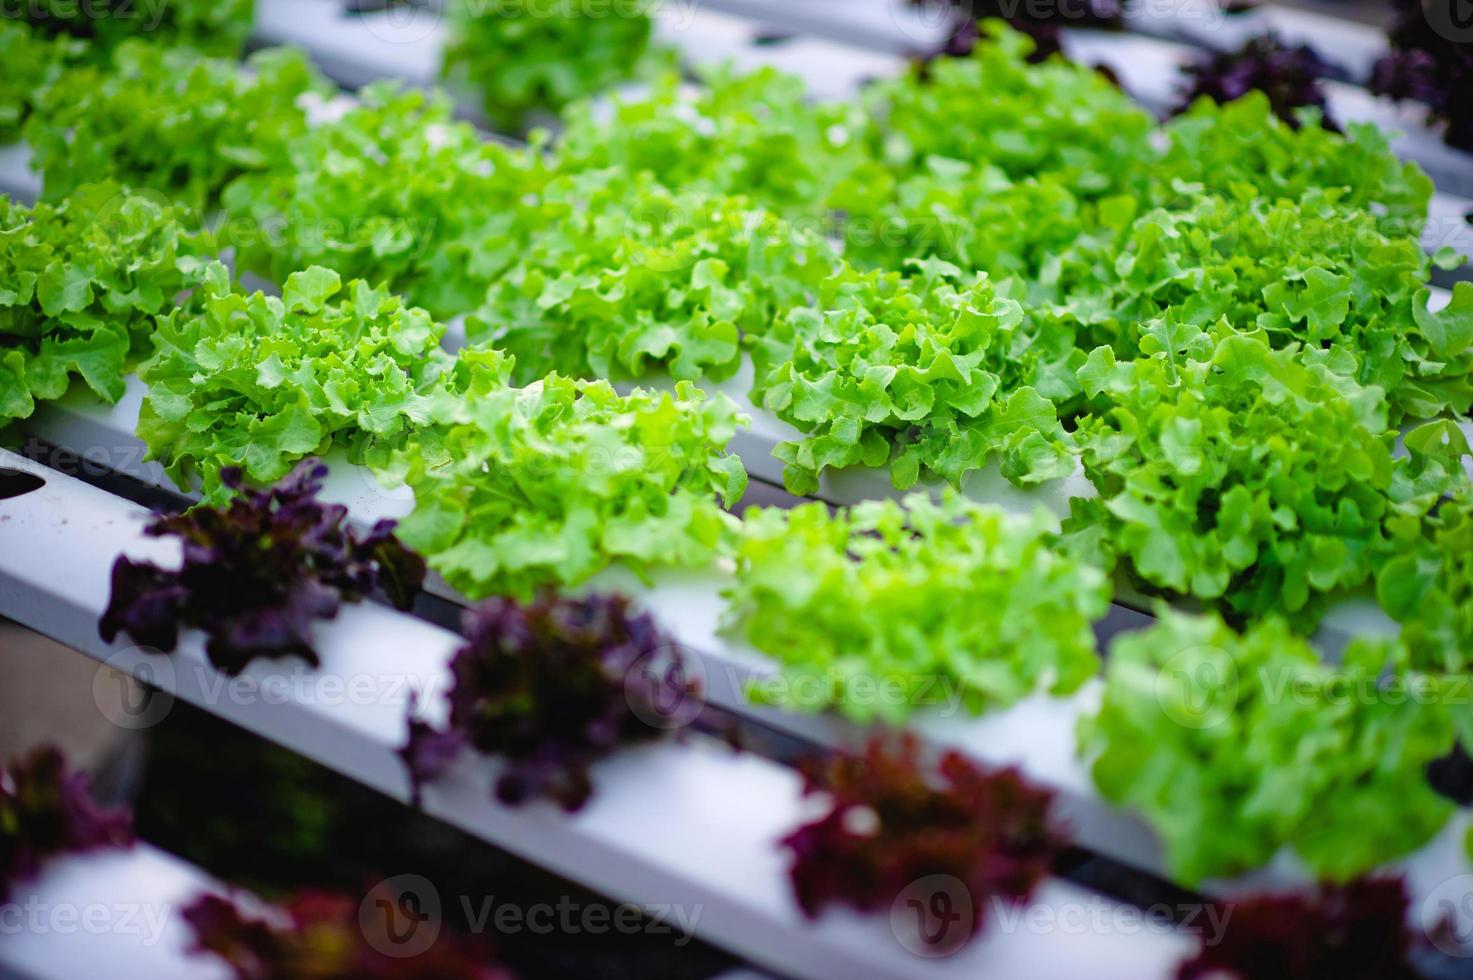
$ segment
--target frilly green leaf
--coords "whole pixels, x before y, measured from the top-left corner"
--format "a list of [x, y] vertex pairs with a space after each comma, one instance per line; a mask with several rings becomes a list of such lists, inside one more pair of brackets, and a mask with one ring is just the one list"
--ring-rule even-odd
[[790, 510], [754, 509], [745, 514], [725, 626], [783, 665], [782, 676], [753, 684], [751, 696], [799, 710], [817, 711], [832, 707], [860, 723], [878, 719], [899, 724], [917, 710], [979, 713], [1041, 691], [1066, 695], [1098, 671], [1092, 623], [1108, 610], [1110, 589], [1103, 572], [1052, 547], [1057, 522], [1041, 513], [1023, 519], [949, 495], [940, 505], [917, 493], [903, 503], [873, 502], [833, 513], [817, 502]]

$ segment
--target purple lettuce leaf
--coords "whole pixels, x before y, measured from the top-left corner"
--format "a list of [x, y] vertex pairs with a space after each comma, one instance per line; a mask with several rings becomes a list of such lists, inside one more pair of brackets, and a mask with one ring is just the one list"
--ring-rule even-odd
[[670, 707], [700, 696], [697, 684], [685, 677], [682, 657], [648, 615], [631, 613], [627, 599], [606, 595], [566, 598], [547, 594], [528, 604], [497, 598], [467, 610], [462, 623], [467, 642], [451, 662], [450, 731], [440, 732], [411, 718], [409, 743], [400, 751], [414, 781], [432, 777], [454, 755], [456, 737], [482, 753], [500, 758], [505, 767], [495, 786], [495, 796], [508, 806], [547, 797], [571, 812], [583, 807], [593, 790], [589, 769], [593, 763], [626, 745], [655, 740], [670, 730]]
[[89, 778], [85, 773], [69, 771], [59, 750], [43, 746], [0, 770], [0, 902], [6, 898], [12, 885], [36, 875], [44, 861], [57, 856], [107, 847], [124, 847], [132, 845], [131, 816], [126, 810], [100, 808], [91, 795]]
[[442, 731], [417, 717], [419, 694], [415, 691], [410, 694], [407, 728], [407, 742], [396, 752], [409, 774], [412, 805], [417, 808], [422, 807], [422, 792], [425, 785], [439, 778], [454, 763], [466, 746], [466, 739], [463, 733], [454, 730]]
[[1455, 39], [1467, 25], [1457, 7], [1463, 0], [1392, 0], [1398, 16], [1388, 32], [1392, 51], [1375, 64], [1368, 84], [1372, 92], [1396, 99], [1418, 101], [1428, 106], [1433, 119], [1443, 124], [1446, 143], [1462, 149], [1473, 150], [1473, 42]]
[[159, 518], [145, 530], [151, 537], [175, 536], [182, 541], [182, 563], [177, 572], [120, 557], [113, 567], [111, 600], [99, 623], [99, 633], [108, 642], [125, 633], [140, 644], [168, 652], [176, 647], [180, 627], [204, 629], [210, 661], [231, 676], [257, 658], [299, 657], [315, 667], [319, 662], [312, 643], [312, 623], [334, 618], [343, 602], [356, 602], [380, 588], [397, 608], [407, 609], [422, 586], [426, 571], [424, 560], [407, 549], [393, 536], [393, 521], [381, 521], [364, 535], [348, 525], [346, 508], [317, 500], [328, 468], [314, 460], [306, 460], [272, 489], [247, 490], [239, 469], [222, 470], [222, 480], [238, 494], [225, 508], [200, 506], [184, 514]]
[[[314, 890], [296, 892], [269, 917], [244, 910], [233, 900], [208, 893], [198, 897], [181, 912], [193, 935], [192, 953], [222, 959], [238, 980], [423, 980], [510, 980], [512, 975], [495, 963], [495, 948], [483, 937], [469, 937], [445, 929], [427, 949], [412, 956], [395, 956], [372, 942], [360, 920], [360, 908], [368, 902], [361, 897]], [[385, 894], [386, 908], [397, 908], [399, 895]]]
[[1059, 3], [1026, 5], [995, 0], [909, 0], [916, 7], [952, 6], [955, 10], [953, 26], [938, 50], [929, 54], [927, 59], [940, 56], [961, 57], [969, 55], [979, 38], [978, 21], [988, 19], [1003, 19], [1014, 29], [1031, 37], [1036, 47], [1027, 59], [1035, 64], [1055, 55], [1062, 55], [1061, 29], [1068, 28], [1120, 29], [1123, 25], [1123, 4], [1118, 0], [1063, 0]]
[[1340, 980], [1412, 980], [1420, 975], [1408, 959], [1413, 943], [1406, 925], [1408, 897], [1400, 879], [1358, 879], [1342, 886], [1324, 885], [1311, 894], [1262, 895], [1231, 902], [1223, 911], [1224, 932], [1218, 942], [1204, 944], [1196, 956], [1179, 966], [1177, 980], [1287, 980], [1304, 977], [1334, 977]]
[[780, 842], [792, 854], [791, 877], [797, 901], [807, 915], [816, 917], [827, 904], [845, 904], [863, 911], [887, 910], [911, 885], [936, 875], [949, 876], [965, 888], [972, 912], [971, 931], [979, 930], [993, 898], [1018, 903], [1027, 901], [1068, 841], [1048, 817], [1053, 793], [1030, 784], [1015, 769], [985, 770], [952, 751], [932, 765], [923, 761], [913, 736], [892, 741], [873, 739], [862, 756], [841, 755], [806, 772], [806, 793], [825, 796], [830, 808], [821, 818], [799, 827]]
[[1264, 91], [1275, 114], [1290, 127], [1298, 128], [1302, 108], [1319, 110], [1321, 126], [1335, 131], [1338, 127], [1328, 113], [1326, 95], [1320, 80], [1334, 74], [1329, 66], [1309, 45], [1287, 45], [1272, 33], [1251, 38], [1237, 51], [1208, 53], [1184, 69], [1188, 83], [1175, 113], [1185, 112], [1197, 99], [1205, 96], [1220, 104], [1233, 101], [1254, 90]]

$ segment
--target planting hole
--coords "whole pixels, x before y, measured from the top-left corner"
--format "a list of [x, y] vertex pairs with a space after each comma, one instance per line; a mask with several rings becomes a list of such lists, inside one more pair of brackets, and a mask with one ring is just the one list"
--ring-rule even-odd
[[45, 486], [45, 480], [37, 475], [27, 472], [16, 470], [0, 468], [0, 500], [7, 500], [28, 494]]

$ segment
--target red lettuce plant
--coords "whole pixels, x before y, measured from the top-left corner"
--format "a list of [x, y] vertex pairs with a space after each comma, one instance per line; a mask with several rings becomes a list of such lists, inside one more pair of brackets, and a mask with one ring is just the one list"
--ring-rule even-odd
[[888, 909], [911, 886], [932, 876], [947, 875], [965, 888], [972, 912], [971, 932], [981, 927], [988, 902], [998, 898], [1017, 903], [1027, 901], [1067, 841], [1048, 816], [1053, 793], [1030, 784], [1014, 769], [985, 771], [955, 752], [947, 752], [933, 768], [922, 761], [914, 738], [906, 736], [893, 743], [879, 738], [870, 743], [862, 756], [843, 755], [805, 772], [805, 794], [826, 796], [830, 807], [822, 817], [795, 830], [780, 842], [792, 855], [791, 876], [798, 903], [808, 916], [816, 916], [828, 903], [847, 904], [865, 912]]
[[1337, 980], [1413, 980], [1420, 975], [1408, 961], [1412, 943], [1406, 924], [1408, 899], [1401, 880], [1359, 879], [1344, 885], [1324, 885], [1313, 893], [1257, 896], [1229, 904], [1223, 917], [1224, 929], [1220, 942], [1204, 946], [1195, 957], [1179, 966], [1177, 980], [1292, 980], [1311, 977], [1333, 977]]
[[463, 733], [457, 730], [443, 731], [416, 716], [420, 697], [417, 691], [410, 691], [407, 724], [407, 741], [396, 753], [407, 769], [410, 783], [411, 803], [416, 808], [422, 807], [422, 792], [425, 784], [438, 778], [454, 763], [467, 743]]
[[[511, 974], [493, 963], [493, 950], [487, 942], [444, 931], [424, 950], [413, 956], [395, 956], [370, 940], [368, 931], [360, 923], [360, 903], [356, 898], [320, 891], [301, 891], [267, 917], [244, 911], [234, 901], [214, 895], [202, 895], [182, 911], [194, 934], [193, 954], [214, 956], [224, 961], [239, 980], [510, 980]], [[386, 902], [394, 903], [398, 896], [383, 896]]]
[[101, 809], [91, 797], [89, 777], [83, 772], [69, 772], [60, 751], [52, 747], [41, 747], [0, 770], [0, 901], [5, 900], [12, 885], [35, 875], [45, 860], [60, 855], [106, 847], [123, 847], [132, 845], [131, 816], [126, 810]]
[[409, 743], [400, 751], [415, 784], [437, 777], [452, 759], [460, 742], [503, 760], [506, 766], [495, 787], [496, 798], [511, 806], [539, 796], [553, 799], [570, 811], [579, 809], [592, 794], [589, 766], [624, 745], [653, 740], [678, 725], [678, 714], [700, 696], [697, 685], [686, 676], [682, 656], [648, 615], [632, 613], [626, 598], [608, 595], [567, 598], [547, 594], [528, 604], [496, 598], [467, 610], [462, 623], [467, 642], [452, 661], [453, 686], [449, 693], [450, 730], [444, 733], [411, 717]]
[[1332, 70], [1309, 45], [1288, 45], [1271, 33], [1251, 38], [1237, 51], [1205, 53], [1196, 63], [1183, 68], [1189, 82], [1174, 114], [1185, 112], [1197, 99], [1205, 96], [1220, 104], [1233, 101], [1254, 90], [1264, 91], [1274, 114], [1292, 128], [1300, 125], [1299, 110], [1306, 107], [1319, 109], [1321, 124], [1328, 129], [1339, 131], [1328, 113], [1326, 95], [1320, 81]]
[[1419, 101], [1428, 106], [1434, 119], [1444, 122], [1446, 143], [1462, 149], [1473, 150], [1473, 40], [1465, 38], [1473, 26], [1459, 10], [1463, 0], [1392, 0], [1399, 14], [1389, 33], [1392, 51], [1375, 64], [1369, 84], [1372, 91], [1395, 99]]
[[203, 629], [208, 635], [207, 652], [212, 664], [231, 675], [237, 674], [254, 659], [299, 656], [315, 667], [319, 662], [310, 638], [313, 620], [334, 618], [343, 602], [355, 602], [381, 588], [397, 608], [407, 609], [424, 582], [425, 562], [393, 537], [394, 521], [380, 521], [365, 535], [346, 525], [347, 509], [317, 500], [328, 468], [316, 460], [306, 460], [271, 490], [242, 490], [243, 476], [238, 467], [222, 470], [222, 481], [239, 494], [224, 508], [200, 506], [185, 514], [162, 517], [145, 529], [150, 537], [175, 536], [183, 541], [183, 562], [177, 571], [119, 556], [113, 568], [111, 600], [98, 625], [102, 638], [110, 643], [121, 633], [163, 652], [176, 648], [180, 627]]
[[1123, 3], [1118, 0], [1064, 0], [1050, 5], [1012, 3], [1001, 0], [910, 0], [915, 7], [951, 6], [955, 8], [954, 24], [948, 36], [934, 56], [967, 56], [979, 39], [978, 20], [994, 18], [1003, 19], [1013, 28], [1031, 37], [1036, 46], [1027, 59], [1034, 64], [1061, 52], [1061, 31], [1064, 27], [1118, 29], [1123, 25]]

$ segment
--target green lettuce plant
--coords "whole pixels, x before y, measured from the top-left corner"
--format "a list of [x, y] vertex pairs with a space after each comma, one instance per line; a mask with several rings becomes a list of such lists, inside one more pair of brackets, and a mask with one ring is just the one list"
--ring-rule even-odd
[[24, 23], [0, 20], [0, 63], [6, 67], [0, 81], [0, 144], [9, 144], [20, 138], [22, 125], [29, 115], [37, 92], [46, 88], [70, 63], [79, 59], [84, 49], [82, 43], [70, 38], [47, 39]]
[[124, 375], [137, 358], [149, 351], [154, 317], [173, 309], [177, 298], [203, 281], [211, 246], [207, 237], [188, 233], [189, 220], [184, 212], [108, 182], [81, 186], [65, 202], [24, 208], [0, 196], [0, 422], [31, 416], [38, 402], [62, 397], [76, 376], [98, 397], [112, 404], [124, 394]]
[[239, 467], [251, 483], [270, 484], [284, 477], [300, 459], [341, 445], [355, 462], [366, 460], [371, 449], [387, 447], [404, 438], [412, 426], [426, 425], [448, 410], [443, 378], [451, 359], [437, 347], [444, 329], [420, 309], [407, 307], [398, 297], [358, 279], [344, 286], [337, 273], [317, 266], [287, 277], [281, 297], [234, 292], [224, 267], [215, 265], [203, 286], [199, 310], [182, 310], [158, 318], [153, 355], [138, 371], [148, 386], [137, 433], [179, 486], [187, 489], [198, 476], [207, 502], [218, 503], [231, 495], [220, 479], [222, 468]]
[[1344, 205], [1341, 191], [1310, 188], [1296, 201], [1256, 198], [1241, 186], [1234, 197], [1200, 196], [1182, 210], [1155, 209], [1139, 218], [1120, 237], [1078, 250], [1061, 263], [1065, 300], [1039, 315], [1078, 331], [1090, 346], [1109, 343], [1122, 358], [1134, 358], [1146, 326], [1164, 317], [1206, 328], [1223, 319], [1245, 330], [1262, 330], [1275, 348], [1296, 345], [1342, 349], [1357, 357], [1356, 382], [1381, 388], [1390, 400], [1391, 420], [1433, 417], [1448, 409], [1464, 413], [1473, 401], [1473, 288], [1461, 283], [1449, 308], [1435, 315], [1427, 310], [1430, 261], [1415, 237], [1387, 237], [1371, 212]]
[[959, 704], [972, 713], [1011, 704], [1040, 690], [1062, 695], [1076, 690], [1099, 669], [1092, 624], [1108, 611], [1110, 592], [1104, 572], [1053, 547], [1056, 523], [1041, 512], [1025, 519], [948, 494], [942, 503], [916, 493], [903, 502], [871, 502], [833, 513], [817, 502], [788, 510], [760, 508], [747, 511], [736, 553], [737, 570], [727, 596], [726, 627], [783, 665], [780, 682], [758, 682], [750, 692], [755, 699], [811, 712], [832, 706], [853, 720], [900, 723], [923, 705]]
[[637, 389], [623, 397], [605, 381], [577, 381], [554, 374], [520, 389], [509, 384], [513, 366], [500, 350], [462, 350], [449, 386], [456, 396], [450, 417], [420, 433], [389, 465], [412, 486], [417, 506], [401, 526], [399, 535], [455, 587], [472, 599], [501, 594], [525, 601], [546, 586], [576, 586], [616, 563], [643, 575], [661, 566], [707, 567], [728, 544], [735, 520], [717, 502], [736, 503], [748, 480], [739, 459], [724, 452], [743, 418], [725, 396], [710, 398], [684, 381], [671, 393]]
[[1331, 666], [1281, 621], [1272, 618], [1239, 635], [1214, 615], [1188, 615], [1160, 607], [1153, 627], [1117, 637], [1106, 658], [1104, 694], [1098, 712], [1081, 720], [1078, 739], [1097, 787], [1108, 800], [1141, 812], [1161, 838], [1172, 877], [1187, 885], [1253, 870], [1287, 849], [1322, 879], [1344, 882], [1417, 850], [1439, 832], [1455, 810], [1428, 783], [1426, 768], [1454, 745], [1454, 711], [1467, 711], [1467, 697], [1445, 679], [1413, 674], [1386, 681], [1382, 667], [1397, 654], [1378, 644], [1353, 643], [1340, 666]]
[[605, 100], [587, 100], [569, 107], [556, 147], [557, 167], [568, 174], [617, 166], [632, 174], [648, 172], [667, 187], [745, 197], [762, 207], [792, 219], [822, 222], [829, 192], [868, 157], [861, 138], [865, 123], [861, 109], [855, 104], [810, 101], [803, 80], [767, 67], [744, 73], [725, 65], [698, 69], [699, 85], [692, 85], [676, 73], [666, 73], [653, 80], [646, 91]]
[[1371, 573], [1371, 554], [1392, 504], [1393, 466], [1385, 396], [1379, 388], [1357, 384], [1357, 360], [1346, 350], [1274, 349], [1265, 331], [1243, 332], [1221, 322], [1208, 331], [1168, 319], [1154, 322], [1142, 334], [1140, 359], [1118, 363], [1110, 347], [1093, 350], [1078, 376], [1095, 409], [1076, 428], [1084, 469], [1100, 496], [1073, 500], [1067, 531], [1119, 560], [1134, 582], [1152, 592], [1194, 599], [1248, 622], [1278, 612], [1308, 630], [1316, 623], [1330, 594], [1366, 583]]
[[1298, 200], [1313, 188], [1342, 188], [1344, 204], [1375, 213], [1387, 234], [1396, 237], [1417, 237], [1421, 233], [1434, 185], [1415, 163], [1401, 161], [1390, 149], [1388, 136], [1372, 124], [1349, 124], [1343, 135], [1314, 124], [1293, 128], [1276, 117], [1266, 95], [1256, 91], [1221, 106], [1206, 99], [1162, 127], [1168, 148], [1152, 166], [1152, 202], [1167, 205], [1204, 191], [1226, 197], [1241, 196], [1237, 189], [1246, 187], [1271, 200]]
[[910, 274], [858, 272], [846, 266], [823, 284], [816, 306], [792, 309], [759, 343], [757, 392], [763, 406], [805, 433], [801, 441], [779, 443], [774, 454], [786, 464], [785, 483], [793, 494], [813, 494], [824, 469], [889, 465], [895, 487], [906, 490], [922, 478], [939, 478], [958, 485], [964, 475], [998, 457], [1005, 475], [1019, 483], [1039, 482], [1073, 473], [1075, 461], [1048, 395], [1063, 397], [1078, 389], [1072, 373], [1085, 361], [1069, 336], [1041, 337], [1022, 330], [1023, 312], [1016, 302], [999, 297], [986, 275], [964, 275], [956, 266], [932, 259], [911, 263]]
[[[1031, 41], [994, 21], [969, 56], [934, 61], [906, 77], [879, 83], [868, 93], [864, 143], [870, 160], [856, 163], [832, 189], [827, 204], [846, 216], [844, 231], [850, 260], [895, 269], [907, 258], [934, 255], [998, 278], [1017, 274], [1038, 298], [1054, 300], [1053, 282], [1081, 235], [1087, 263], [1108, 263], [1114, 254], [1109, 232], [1155, 206], [1190, 212], [1204, 194], [1239, 201], [1261, 196], [1267, 205], [1298, 201], [1312, 190], [1339, 191], [1339, 205], [1371, 214], [1389, 239], [1415, 239], [1420, 235], [1433, 185], [1416, 165], [1398, 160], [1384, 135], [1371, 126], [1351, 125], [1344, 136], [1313, 125], [1294, 129], [1275, 117], [1265, 97], [1256, 92], [1226, 105], [1205, 102], [1161, 127], [1093, 70], [1054, 58], [1030, 65]], [[1100, 253], [1096, 239], [1103, 231], [1106, 247]]]
[[842, 226], [846, 259], [860, 266], [899, 270], [912, 258], [938, 257], [969, 271], [987, 271], [995, 280], [1017, 279], [1014, 291], [1031, 306], [1058, 298], [1057, 272], [1074, 252], [1093, 241], [1082, 236], [1104, 234], [1106, 244], [1113, 240], [1115, 230], [1135, 216], [1135, 198], [1116, 195], [1096, 201], [1080, 196], [1068, 180], [1055, 173], [1012, 179], [994, 165], [976, 166], [949, 158], [932, 157], [916, 172], [900, 175], [876, 166], [835, 189], [830, 202], [847, 216]]
[[[1383, 609], [1402, 626], [1401, 638], [1411, 668], [1428, 672], [1473, 675], [1473, 482], [1462, 467], [1471, 453], [1465, 434], [1450, 421], [1442, 420], [1416, 428], [1403, 438], [1410, 457], [1399, 462], [1398, 475], [1409, 478], [1397, 487], [1398, 511], [1386, 520], [1386, 539], [1375, 556], [1376, 593]], [[1473, 712], [1469, 712], [1468, 742], [1473, 745]]]
[[966, 57], [938, 59], [900, 78], [878, 82], [867, 92], [870, 126], [866, 137], [875, 158], [891, 171], [902, 175], [924, 171], [931, 157], [942, 157], [976, 166], [992, 165], [1014, 180], [1051, 173], [1059, 174], [1076, 193], [1087, 198], [1142, 188], [1150, 170], [1154, 119], [1119, 89], [1090, 68], [1053, 58], [1037, 65], [1026, 61], [1034, 42], [999, 21], [986, 21], [987, 38]]
[[255, 17], [254, 0], [171, 0], [149, 3], [138, 0], [28, 0], [23, 4], [8, 5], [0, 11], [0, 16], [24, 19], [37, 31], [50, 35], [65, 35], [83, 40], [99, 61], [105, 62], [108, 55], [127, 40], [135, 38], [160, 46], [184, 45], [220, 57], [237, 57], [251, 32]]
[[166, 48], [131, 39], [119, 46], [107, 68], [81, 67], [66, 72], [35, 95], [34, 110], [23, 131], [32, 151], [32, 167], [42, 175], [46, 200], [61, 200], [82, 183], [109, 177], [133, 187], [160, 192], [202, 213], [216, 206], [224, 186], [241, 175], [286, 167], [286, 145], [308, 127], [302, 99], [309, 94], [325, 95], [330, 89], [300, 52], [273, 48], [253, 54], [244, 68], [232, 61], [203, 57], [191, 50]]
[[743, 335], [762, 333], [785, 310], [808, 302], [810, 292], [837, 261], [825, 240], [749, 206], [743, 199], [667, 190], [649, 178], [615, 168], [556, 178], [543, 193], [534, 220], [538, 227], [515, 265], [488, 290], [485, 304], [466, 322], [472, 340], [485, 339], [517, 356], [517, 381], [525, 384], [553, 370], [574, 377], [639, 378], [660, 367], [681, 379], [730, 376], [737, 370]]
[[449, 99], [380, 82], [359, 92], [359, 104], [341, 117], [298, 135], [287, 148], [285, 165], [236, 181], [223, 196], [228, 221], [221, 238], [236, 247], [239, 266], [279, 282], [294, 270], [317, 264], [375, 283], [384, 283], [441, 319], [465, 313], [482, 302], [488, 284], [524, 250], [519, 214], [523, 199], [537, 194], [546, 178], [538, 149], [515, 148], [484, 140], [470, 125], [452, 121]]
[[451, 84], [470, 87], [479, 94], [486, 117], [504, 128], [519, 127], [530, 110], [556, 112], [573, 100], [592, 95], [636, 76], [649, 47], [652, 31], [651, 10], [657, 0], [590, 5], [586, 0], [447, 0], [450, 15], [448, 36], [443, 55], [442, 74]]

